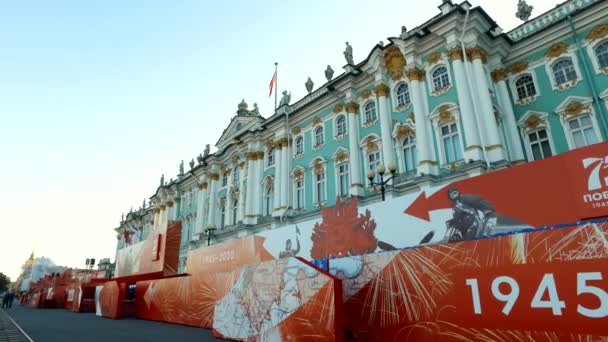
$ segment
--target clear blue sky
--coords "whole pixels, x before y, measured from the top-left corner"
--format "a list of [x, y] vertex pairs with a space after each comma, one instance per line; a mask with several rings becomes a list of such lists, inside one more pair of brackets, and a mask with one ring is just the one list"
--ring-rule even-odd
[[[62, 265], [82, 267], [86, 257], [114, 257], [116, 239], [113, 229], [118, 226], [121, 213], [138, 206], [156, 190], [162, 172], [168, 178], [175, 177], [180, 159], [188, 161], [202, 151], [206, 143], [213, 145], [229, 122], [242, 98], [259, 104], [262, 114], [268, 118], [273, 104], [267, 93], [275, 61], [279, 61], [279, 88], [291, 90], [294, 103], [305, 94], [304, 83], [309, 75], [318, 86], [323, 83], [326, 64], [331, 64], [337, 75], [342, 72], [344, 41], [353, 44], [355, 61], [364, 59], [378, 41], [399, 34], [401, 25], [413, 28], [438, 13], [439, 0], [422, 2], [410, 0], [266, 1], [125, 1], [37, 0], [39, 1], [0, 1], [0, 216], [0, 271], [14, 278], [32, 249]], [[471, 0], [472, 5], [482, 5], [505, 30], [514, 27], [519, 22], [514, 16], [517, 1]], [[554, 6], [554, 1], [529, 0], [538, 14]]]

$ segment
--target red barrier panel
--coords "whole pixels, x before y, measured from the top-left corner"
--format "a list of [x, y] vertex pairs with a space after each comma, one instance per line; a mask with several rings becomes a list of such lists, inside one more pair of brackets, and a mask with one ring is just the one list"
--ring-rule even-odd
[[477, 240], [415, 248], [397, 251], [330, 260], [330, 271], [343, 279], [345, 307], [348, 327], [357, 341], [499, 341], [525, 340], [562, 341], [602, 340], [608, 337], [606, 326], [608, 320], [608, 223], [600, 223], [522, 233]]

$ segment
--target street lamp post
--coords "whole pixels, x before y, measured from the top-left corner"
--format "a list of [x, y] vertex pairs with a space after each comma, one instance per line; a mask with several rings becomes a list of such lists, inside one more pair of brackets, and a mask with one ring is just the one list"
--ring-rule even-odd
[[[370, 169], [367, 174], [367, 178], [368, 178], [370, 182], [370, 186], [379, 185], [382, 196], [382, 201], [385, 201], [385, 197], [386, 185], [394, 178], [396, 171], [397, 167], [394, 162], [389, 162], [388, 166], [388, 170], [391, 174], [391, 176], [384, 180], [384, 175], [387, 169], [381, 164], [377, 167], [375, 171]], [[380, 178], [379, 182], [373, 181], [376, 175], [376, 171]]]
[[210, 246], [210, 242], [212, 234], [215, 229], [216, 228], [208, 227], [207, 230], [207, 246]]

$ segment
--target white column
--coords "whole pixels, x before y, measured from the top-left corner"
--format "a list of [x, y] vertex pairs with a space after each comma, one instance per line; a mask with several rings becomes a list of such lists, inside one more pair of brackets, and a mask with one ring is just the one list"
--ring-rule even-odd
[[408, 70], [408, 76], [411, 86], [411, 100], [414, 114], [416, 135], [416, 145], [418, 156], [418, 163], [417, 170], [418, 174], [435, 174], [437, 171], [437, 163], [434, 156], [433, 143], [428, 116], [428, 112], [423, 95], [424, 79], [424, 71], [416, 68]]
[[239, 174], [239, 190], [238, 205], [237, 220], [240, 221], [244, 221], [244, 215], [245, 217], [244, 209], [246, 204], [245, 199], [245, 185], [244, 166], [241, 166], [237, 165]]
[[198, 193], [197, 191], [197, 207], [194, 234], [198, 235], [202, 234], [203, 230], [204, 212], [204, 200], [206, 193], [207, 184], [201, 182], [197, 184]]
[[462, 52], [460, 48], [456, 47], [449, 51], [449, 55], [451, 59], [455, 78], [455, 82], [459, 104], [461, 121], [463, 126], [463, 133], [466, 143], [464, 156], [466, 160], [483, 160], [482, 148], [479, 135], [479, 131], [476, 120], [472, 100], [468, 88], [467, 80], [464, 66]]
[[[273, 211], [277, 211], [281, 206], [282, 199], [281, 197], [282, 193], [281, 189], [282, 183], [282, 163], [283, 159], [282, 150], [282, 142], [279, 138], [275, 144], [274, 156], [275, 160], [274, 169], [274, 180], [273, 207], [274, 205]], [[272, 215], [274, 216], [279, 214], [273, 212]]]
[[290, 202], [289, 191], [289, 174], [290, 150], [290, 142], [288, 138], [283, 138], [282, 143], [282, 147], [281, 151], [282, 155], [281, 174], [281, 205], [284, 209], [288, 209]]
[[379, 110], [381, 130], [382, 152], [383, 158], [383, 162], [385, 166], [395, 162], [394, 151], [394, 146], [391, 134], [392, 130], [392, 120], [390, 115], [388, 99], [387, 98], [390, 90], [385, 84], [381, 84], [376, 87], [375, 92], [378, 98], [379, 104]]
[[506, 71], [503, 69], [498, 69], [493, 72], [493, 78], [495, 82], [499, 102], [501, 107], [504, 111], [503, 115], [504, 119], [504, 123], [507, 130], [510, 158], [511, 161], [524, 161], [525, 159], [523, 148], [520, 141], [518, 128], [515, 116], [505, 80], [505, 75]]
[[245, 219], [244, 217], [245, 224], [255, 224], [255, 221], [253, 217], [255, 214], [254, 208], [255, 198], [255, 187], [254, 183], [255, 173], [255, 162], [257, 158], [257, 153], [252, 151], [246, 152], [247, 166], [247, 190], [245, 198]]
[[479, 98], [480, 109], [479, 118], [482, 125], [482, 129], [486, 132], [485, 149], [490, 161], [497, 161], [505, 159], [504, 148], [501, 143], [499, 130], [495, 119], [494, 110], [489, 90], [489, 85], [487, 81], [487, 76], [482, 62], [485, 52], [478, 47], [471, 49], [472, 68], [474, 76], [475, 91], [473, 96]]
[[217, 228], [217, 221], [216, 223], [217, 214], [216, 210], [217, 206], [217, 186], [219, 178], [217, 171], [213, 171], [209, 175], [209, 179], [210, 189], [208, 198], [209, 202], [209, 207], [207, 224], [207, 228]]
[[[361, 168], [360, 153], [358, 133], [358, 122], [357, 118], [358, 106], [355, 102], [349, 102], [346, 106], [347, 117], [348, 121], [349, 154], [349, 160], [350, 164], [349, 167], [351, 183], [350, 192], [351, 196], [364, 196], [364, 186], [361, 177]], [[336, 112], [342, 112], [342, 107], [337, 105]]]

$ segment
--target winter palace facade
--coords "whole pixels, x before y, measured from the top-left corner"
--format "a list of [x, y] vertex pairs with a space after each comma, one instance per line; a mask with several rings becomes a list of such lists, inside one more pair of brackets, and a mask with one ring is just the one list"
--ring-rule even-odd
[[[261, 116], [256, 106], [251, 110], [244, 100], [211, 154], [208, 147], [184, 172], [183, 161], [176, 179], [169, 182], [163, 180], [150, 200], [150, 204], [128, 214], [117, 229], [119, 249], [144, 237], [154, 225], [154, 221], [181, 220], [183, 229], [179, 265], [183, 267], [188, 250], [206, 245], [208, 237], [215, 243], [318, 217], [321, 207], [334, 205], [337, 199], [356, 195], [362, 204], [380, 201], [379, 188], [370, 186], [368, 171], [378, 169], [395, 170], [395, 176], [386, 190], [386, 197], [393, 198], [439, 183], [445, 183], [522, 163], [531, 162], [608, 139], [608, 1], [569, 0], [507, 32], [503, 32], [495, 21], [480, 7], [473, 7], [466, 1], [459, 4], [444, 0], [437, 15], [421, 25], [372, 48], [367, 58], [357, 63], [352, 61], [352, 47], [347, 44], [344, 72], [335, 78], [329, 65], [326, 74], [327, 82], [314, 90], [307, 83], [308, 95], [292, 104], [286, 91], [277, 110], [267, 118]], [[123, 236], [125, 231], [137, 231], [128, 243]]]

